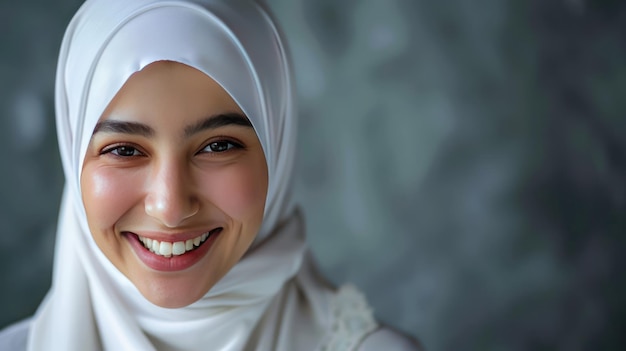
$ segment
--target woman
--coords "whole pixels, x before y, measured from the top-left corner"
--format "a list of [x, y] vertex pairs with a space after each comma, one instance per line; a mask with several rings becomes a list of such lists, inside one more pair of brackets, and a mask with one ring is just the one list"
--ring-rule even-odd
[[293, 85], [288, 59], [277, 28], [265, 8], [251, 1], [197, 0], [192, 1], [127, 0], [87, 0], [70, 23], [62, 44], [57, 74], [56, 95], [57, 130], [66, 181], [58, 228], [52, 288], [34, 317], [7, 330], [0, 339], [0, 349], [57, 350], [417, 350], [416, 342], [377, 324], [361, 294], [349, 286], [334, 290], [317, 275], [305, 245], [302, 218], [291, 200], [291, 178], [295, 144], [295, 113]]

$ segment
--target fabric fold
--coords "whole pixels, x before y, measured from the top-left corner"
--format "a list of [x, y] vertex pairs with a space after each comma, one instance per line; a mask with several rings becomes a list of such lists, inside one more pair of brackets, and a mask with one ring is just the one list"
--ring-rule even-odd
[[[32, 351], [55, 349], [68, 351], [105, 350], [314, 350], [326, 336], [331, 319], [329, 305], [335, 292], [314, 274], [315, 268], [306, 247], [303, 221], [291, 198], [292, 177], [296, 145], [296, 110], [291, 69], [281, 35], [268, 12], [254, 1], [194, 0], [183, 1], [141, 0], [87, 0], [69, 24], [63, 40], [58, 64], [55, 97], [58, 139], [66, 180], [58, 225], [52, 289], [36, 314], [29, 335], [28, 349]], [[242, 259], [200, 300], [184, 308], [170, 309], [158, 307], [146, 300], [126, 277], [116, 269], [95, 244], [88, 227], [80, 189], [80, 179], [84, 156], [94, 127], [107, 105], [130, 76], [150, 64], [162, 60], [175, 61], [192, 67], [206, 74], [223, 87], [249, 118], [260, 141], [267, 161], [269, 181], [263, 224], [252, 246]]]

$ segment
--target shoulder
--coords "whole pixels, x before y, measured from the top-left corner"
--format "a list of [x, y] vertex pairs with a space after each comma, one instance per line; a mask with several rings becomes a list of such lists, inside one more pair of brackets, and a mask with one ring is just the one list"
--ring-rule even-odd
[[361, 344], [357, 350], [360, 351], [388, 350], [401, 351], [424, 351], [424, 349], [417, 340], [405, 334], [399, 332], [388, 327], [382, 326], [364, 338]]
[[8, 326], [0, 331], [0, 350], [13, 351], [21, 351], [26, 350], [26, 345], [29, 331], [31, 323], [31, 318], [28, 318], [21, 321]]

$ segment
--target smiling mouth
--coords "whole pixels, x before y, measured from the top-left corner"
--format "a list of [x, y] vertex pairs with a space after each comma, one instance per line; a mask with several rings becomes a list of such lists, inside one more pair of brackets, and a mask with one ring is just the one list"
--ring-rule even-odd
[[217, 234], [222, 231], [223, 227], [219, 227], [202, 234], [195, 238], [184, 241], [172, 242], [160, 241], [137, 235], [138, 239], [146, 249], [157, 255], [165, 257], [178, 256], [194, 250], [203, 244], [210, 237]]

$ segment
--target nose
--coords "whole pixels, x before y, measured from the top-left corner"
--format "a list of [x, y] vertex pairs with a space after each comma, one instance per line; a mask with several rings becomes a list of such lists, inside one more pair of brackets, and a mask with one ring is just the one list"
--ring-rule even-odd
[[194, 190], [193, 180], [190, 171], [187, 166], [182, 163], [175, 160], [161, 162], [155, 166], [147, 184], [148, 189], [145, 199], [145, 212], [165, 226], [169, 228], [173, 228], [182, 225], [185, 220], [195, 215], [199, 211], [200, 205], [197, 195]]

